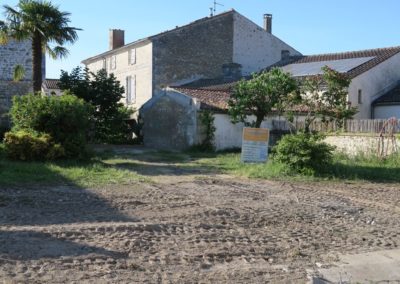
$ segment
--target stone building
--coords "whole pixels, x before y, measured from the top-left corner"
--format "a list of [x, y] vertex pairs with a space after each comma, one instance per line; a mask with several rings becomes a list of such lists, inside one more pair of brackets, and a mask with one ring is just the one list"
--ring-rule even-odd
[[[31, 41], [25, 41], [19, 42], [12, 40], [5, 45], [0, 45], [0, 127], [7, 127], [9, 123], [7, 116], [8, 111], [11, 106], [12, 96], [17, 95], [23, 95], [32, 90], [32, 58]], [[13, 81], [14, 68], [18, 65], [23, 66], [25, 73], [24, 78], [18, 82]]]
[[[191, 83], [172, 86], [165, 89], [163, 94], [153, 98], [142, 107], [143, 118], [145, 122], [143, 131], [145, 145], [156, 148], [165, 149], [184, 149], [202, 142], [203, 138], [202, 126], [199, 119], [199, 114], [205, 110], [212, 110], [214, 114], [215, 138], [215, 145], [218, 150], [240, 147], [242, 142], [242, 133], [244, 125], [242, 123], [232, 124], [227, 113], [228, 105], [227, 103], [235, 85], [240, 78], [235, 79], [230, 76], [211, 79], [202, 79]], [[288, 57], [275, 64], [293, 76], [302, 78], [322, 73], [322, 67], [327, 66], [349, 76], [352, 80], [349, 89], [348, 101], [359, 109], [355, 119], [388, 118], [394, 116], [400, 119], [400, 47], [390, 47], [377, 49], [340, 53]], [[273, 128], [271, 116], [263, 123], [262, 127]], [[241, 73], [230, 71], [225, 75]], [[300, 120], [302, 115], [298, 113]]]
[[[300, 53], [271, 33], [272, 15], [264, 15], [264, 28], [260, 27], [234, 10], [214, 16], [201, 19], [187, 25], [127, 44], [124, 41], [124, 30], [110, 30], [110, 50], [82, 61], [92, 71], [97, 71], [103, 68], [115, 75], [125, 88], [125, 99], [126, 104], [138, 109], [155, 95], [161, 92], [162, 88], [174, 84], [192, 81], [203, 78], [213, 78], [223, 76], [224, 72], [232, 72], [232, 76], [248, 75], [253, 72], [258, 71], [282, 59], [282, 56], [291, 56], [300, 55]], [[242, 74], [237, 74], [238, 70]]]

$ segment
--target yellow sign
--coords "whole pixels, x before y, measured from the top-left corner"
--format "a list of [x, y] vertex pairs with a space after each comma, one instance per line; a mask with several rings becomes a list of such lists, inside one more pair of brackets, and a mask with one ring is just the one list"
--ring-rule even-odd
[[269, 133], [269, 129], [257, 128], [244, 128], [243, 131], [242, 152], [241, 157], [242, 162], [259, 163], [266, 162], [268, 158]]

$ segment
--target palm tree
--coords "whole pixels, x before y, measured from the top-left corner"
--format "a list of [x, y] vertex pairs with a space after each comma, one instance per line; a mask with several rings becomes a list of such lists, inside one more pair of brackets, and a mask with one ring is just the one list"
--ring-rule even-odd
[[67, 43], [74, 43], [78, 38], [77, 31], [81, 29], [68, 26], [70, 13], [59, 11], [59, 7], [54, 5], [50, 2], [45, 0], [21, 0], [15, 9], [7, 5], [4, 6], [6, 19], [4, 23], [0, 22], [0, 43], [5, 44], [12, 38], [19, 41], [26, 40], [31, 40], [32, 44], [33, 84], [33, 90], [38, 93], [41, 89], [42, 81], [42, 65], [43, 57], [46, 51], [53, 59], [66, 57], [69, 51], [63, 46]]

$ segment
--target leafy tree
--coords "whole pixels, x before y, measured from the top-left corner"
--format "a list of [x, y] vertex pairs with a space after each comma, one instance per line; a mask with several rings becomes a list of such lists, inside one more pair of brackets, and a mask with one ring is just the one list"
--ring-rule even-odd
[[96, 142], [115, 143], [123, 143], [130, 142], [129, 135], [132, 133], [128, 121], [134, 111], [127, 108], [121, 102], [124, 93], [124, 89], [113, 74], [109, 74], [103, 69], [95, 73], [91, 72], [87, 69], [83, 69], [80, 67], [76, 67], [69, 73], [63, 70], [60, 79], [60, 89], [71, 91], [73, 94], [91, 104], [95, 110], [92, 119], [95, 125], [94, 134], [94, 139]]
[[342, 74], [326, 66], [322, 68], [323, 74], [305, 79], [302, 85], [302, 96], [300, 103], [307, 112], [305, 122], [305, 131], [309, 133], [311, 124], [317, 119], [321, 119], [323, 121], [335, 121], [341, 128], [345, 119], [351, 119], [357, 112], [357, 107], [351, 107], [348, 102], [348, 88], [351, 82], [351, 81], [346, 74]]
[[28, 40], [32, 40], [33, 88], [35, 92], [40, 92], [42, 83], [42, 64], [44, 52], [46, 52], [54, 59], [66, 57], [69, 51], [63, 46], [67, 43], [73, 43], [78, 39], [77, 32], [80, 29], [69, 26], [70, 21], [69, 19], [70, 13], [59, 11], [59, 7], [54, 5], [50, 2], [45, 0], [21, 0], [15, 9], [7, 5], [3, 6], [5, 10], [6, 21], [0, 23], [0, 43], [4, 44], [8, 42], [11, 38], [19, 41]]
[[257, 74], [254, 74], [250, 80], [242, 80], [236, 85], [233, 94], [228, 102], [229, 106], [229, 113], [234, 123], [241, 122], [247, 124], [246, 120], [249, 115], [254, 115], [257, 121], [253, 121], [251, 125], [257, 128], [259, 128], [264, 119], [268, 115], [274, 110], [281, 111], [283, 107], [283, 103], [287, 96], [297, 90], [297, 85], [296, 80], [291, 77], [289, 73], [285, 73], [280, 69], [274, 68], [269, 71]]

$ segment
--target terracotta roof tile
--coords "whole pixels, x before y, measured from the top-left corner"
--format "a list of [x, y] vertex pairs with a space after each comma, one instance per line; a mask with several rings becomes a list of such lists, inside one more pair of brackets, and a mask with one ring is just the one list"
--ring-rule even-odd
[[231, 91], [220, 91], [216, 90], [198, 89], [193, 88], [173, 87], [177, 91], [185, 94], [196, 99], [201, 102], [201, 109], [209, 109], [219, 111], [224, 111], [228, 109], [228, 101], [230, 97]]
[[[221, 111], [226, 111], [228, 107], [227, 103], [235, 85], [240, 80], [227, 80], [221, 77], [222, 78], [207, 79], [203, 79], [184, 85], [171, 87], [179, 92], [180, 92], [197, 99], [202, 103], [201, 107]], [[298, 57], [294, 57], [284, 62], [279, 62], [273, 66], [284, 66], [290, 64], [315, 62], [357, 58], [368, 57], [374, 57], [374, 58], [354, 68], [347, 73], [351, 79], [367, 71], [381, 63], [400, 52], [400, 45], [399, 47], [395, 47], [375, 49], [350, 52], [326, 54]], [[301, 108], [296, 111], [306, 111], [306, 109]], [[251, 77], [244, 77], [240, 79], [248, 79]]]
[[60, 80], [58, 79], [46, 79], [43, 81], [43, 85], [48, 89], [59, 89], [59, 88], [58, 84], [59, 86]]

